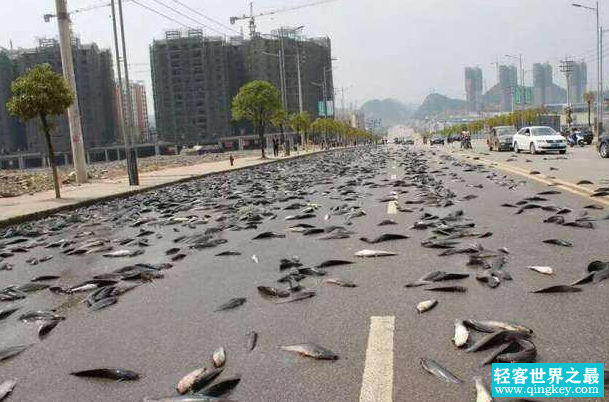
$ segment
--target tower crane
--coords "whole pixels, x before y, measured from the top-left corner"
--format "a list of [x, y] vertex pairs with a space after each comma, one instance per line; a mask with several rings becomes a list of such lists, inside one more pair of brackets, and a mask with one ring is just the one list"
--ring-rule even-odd
[[237, 21], [250, 19], [249, 20], [250, 37], [253, 38], [256, 34], [256, 28], [255, 19], [259, 17], [274, 15], [280, 13], [297, 10], [310, 7], [338, 1], [339, 0], [320, 0], [316, 1], [294, 6], [285, 8], [277, 9], [265, 12], [254, 14], [253, 2], [250, 2], [250, 10], [249, 15], [244, 14], [240, 16], [236, 16], [230, 17], [230, 23], [234, 25]]
[[[112, 4], [111, 3], [107, 3], [105, 4], [101, 4], [93, 5], [86, 7], [79, 8], [68, 12], [69, 16], [70, 15], [78, 13], [90, 11], [96, 9], [107, 7], [108, 7]], [[57, 16], [54, 14], [46, 14], [42, 17], [44, 17], [45, 22], [50, 22], [50, 18], [54, 18]], [[128, 2], [131, 0], [124, 0], [124, 2]]]

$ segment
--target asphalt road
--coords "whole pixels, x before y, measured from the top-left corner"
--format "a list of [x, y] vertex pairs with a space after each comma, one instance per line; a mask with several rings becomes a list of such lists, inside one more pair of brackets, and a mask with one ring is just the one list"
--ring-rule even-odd
[[[508, 166], [512, 166], [529, 171], [535, 169], [543, 175], [560, 179], [575, 184], [585, 179], [594, 183], [581, 185], [589, 190], [593, 190], [599, 187], [609, 187], [609, 159], [603, 159], [599, 157], [595, 145], [588, 145], [584, 147], [578, 147], [568, 148], [566, 155], [561, 155], [556, 152], [532, 155], [526, 152], [519, 154], [506, 151], [499, 152], [495, 151], [489, 151], [485, 140], [473, 140], [473, 151], [462, 152], [466, 154], [476, 155], [482, 158]], [[450, 151], [459, 151], [459, 143], [454, 143], [444, 147]]]
[[[452, 345], [454, 319], [511, 320], [534, 328], [539, 362], [609, 362], [607, 283], [582, 286], [583, 293], [533, 294], [528, 291], [542, 287], [573, 282], [592, 260], [609, 260], [609, 222], [597, 222], [594, 230], [567, 227], [541, 222], [553, 213], [533, 209], [516, 216], [513, 209], [501, 207], [502, 202], [514, 203], [549, 188], [543, 185], [499, 172], [489, 181], [490, 169], [465, 169], [466, 165], [429, 150], [424, 154], [435, 177], [456, 194], [455, 205], [445, 208], [406, 203], [419, 197], [420, 189], [402, 186], [397, 205], [414, 211], [388, 215], [388, 203], [378, 201], [394, 190], [393, 179], [413, 180], [412, 174], [405, 175], [401, 162], [412, 160], [403, 147], [313, 157], [259, 169], [270, 179], [305, 170], [318, 184], [306, 183], [304, 199], [266, 205], [278, 218], [266, 217], [257, 229], [221, 232], [220, 236], [229, 242], [215, 248], [185, 251], [188, 256], [155, 280], [121, 296], [117, 305], [92, 313], [81, 301], [87, 294], [59, 295], [43, 290], [14, 303], [0, 303], [0, 310], [10, 305], [23, 305], [22, 311], [54, 308], [66, 317], [42, 342], [36, 336], [37, 325], [17, 321], [18, 313], [0, 322], [0, 348], [30, 343], [34, 345], [20, 355], [0, 363], [0, 381], [17, 377], [18, 385], [8, 401], [115, 402], [174, 395], [177, 380], [195, 368], [211, 365], [210, 356], [221, 345], [228, 351], [224, 378], [239, 372], [243, 379], [229, 398], [240, 401], [290, 402], [397, 401], [474, 401], [473, 375], [481, 375], [490, 389], [491, 369], [479, 367], [488, 352], [466, 353]], [[13, 271], [0, 271], [1, 286], [24, 283], [37, 275], [58, 274], [63, 278], [51, 284], [65, 287], [130, 264], [167, 262], [166, 250], [175, 246], [171, 239], [215, 226], [218, 212], [203, 208], [180, 212], [180, 216], [211, 216], [208, 224], [160, 226], [155, 222], [142, 226], [163, 237], [152, 235], [143, 255], [131, 258], [108, 259], [96, 254], [69, 257], [55, 249], [35, 248], [4, 260], [14, 265]], [[510, 251], [505, 269], [514, 277], [493, 290], [473, 279], [478, 270], [466, 266], [467, 255], [439, 256], [440, 250], [421, 247], [421, 242], [432, 235], [431, 230], [409, 229], [426, 212], [442, 216], [459, 209], [476, 224], [475, 232], [493, 232], [490, 238], [461, 240], [462, 247], [479, 241], [489, 251], [506, 246]], [[328, 269], [328, 276], [338, 276], [356, 282], [358, 288], [344, 288], [322, 283], [323, 278], [309, 277], [300, 282], [304, 288], [318, 292], [312, 299], [278, 305], [259, 296], [256, 285], [279, 286], [279, 259], [297, 255], [306, 268], [330, 259], [346, 259], [357, 263]], [[93, 210], [92, 227], [80, 222], [62, 231], [51, 239], [71, 238], [87, 230], [95, 233], [80, 239], [134, 237], [140, 229], [128, 226], [131, 211], [119, 208], [129, 200], [74, 213], [75, 218]], [[298, 212], [275, 209], [295, 201], [321, 204], [315, 218], [299, 221], [316, 226], [343, 225], [354, 233], [350, 238], [324, 241], [284, 230], [300, 222], [283, 219]], [[435, 270], [471, 273], [469, 278], [449, 284], [465, 286], [468, 293], [437, 293], [418, 288], [404, 288], [405, 284]], [[142, 373], [137, 382], [111, 382], [72, 377], [69, 372], [100, 367], [122, 367]], [[337, 361], [317, 361], [280, 350], [281, 345], [316, 342], [341, 356]], [[324, 157], [360, 171], [357, 183], [351, 183], [354, 194], [340, 194], [338, 187], [354, 177], [346, 176], [325, 181]], [[369, 349], [371, 317], [393, 317], [395, 329], [386, 328], [394, 348], [387, 347], [387, 339], [372, 353]], [[433, 358], [465, 381], [461, 384], [443, 383], [420, 368], [420, 357]], [[565, 192], [541, 204], [573, 208], [573, 218], [591, 201]], [[378, 373], [364, 380], [378, 396], [360, 400], [367, 355], [380, 362]], [[367, 215], [346, 221], [345, 214], [324, 219], [330, 208], [344, 204], [361, 206]], [[357, 238], [398, 232], [411, 238], [368, 246]], [[202, 180], [195, 186], [202, 195], [212, 183], [236, 180], [244, 172], [234, 172]], [[398, 252], [394, 257], [359, 259], [352, 254], [369, 248]], [[231, 311], [213, 312], [218, 306], [233, 297], [247, 297], [247, 303]], [[436, 298], [439, 306], [423, 315], [414, 309], [420, 301]], [[245, 335], [252, 330], [260, 334], [257, 348], [246, 352]], [[267, 231], [286, 233], [286, 239], [252, 240], [256, 234]], [[547, 276], [525, 269], [530, 265], [552, 266], [556, 275]], [[54, 254], [53, 259], [33, 267], [24, 262], [27, 258]], [[572, 249], [541, 243], [550, 238], [570, 240]], [[166, 194], [195, 191], [191, 185], [160, 190]], [[220, 251], [241, 251], [241, 256], [215, 257]], [[383, 219], [394, 219], [398, 225], [377, 226]], [[230, 193], [219, 202], [230, 205]], [[606, 211], [591, 211], [591, 215], [604, 216]], [[464, 195], [478, 196], [467, 201]]]

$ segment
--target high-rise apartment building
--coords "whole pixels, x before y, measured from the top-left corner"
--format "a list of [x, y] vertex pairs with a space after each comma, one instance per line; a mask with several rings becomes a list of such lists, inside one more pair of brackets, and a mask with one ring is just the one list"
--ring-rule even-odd
[[481, 112], [483, 108], [483, 77], [482, 70], [478, 67], [473, 68], [467, 67], [465, 70], [465, 85], [466, 99], [469, 112]]
[[512, 65], [507, 66], [501, 64], [498, 68], [498, 79], [501, 95], [500, 107], [502, 112], [508, 112], [515, 109], [513, 102], [513, 92], [518, 83], [517, 68]]
[[[277, 35], [256, 35], [252, 40], [245, 40], [241, 37], [225, 38], [204, 36], [200, 30], [167, 31], [164, 40], [155, 40], [150, 47], [156, 129], [160, 139], [190, 145], [215, 142], [221, 137], [241, 134], [244, 130], [252, 133], [248, 125], [232, 121], [231, 102], [241, 86], [252, 80], [262, 80], [269, 81], [278, 88], [282, 87], [280, 77], [280, 50], [283, 45], [285, 72], [285, 92], [286, 110], [290, 113], [297, 113], [300, 109], [300, 95], [302, 91], [302, 109], [309, 112], [314, 118], [318, 116], [318, 103], [323, 100], [322, 89], [312, 83], [324, 83], [324, 69], [325, 67], [326, 100], [333, 101], [333, 84], [331, 68], [331, 48], [329, 38], [305, 39], [299, 36], [286, 34], [294, 31], [285, 29], [280, 32], [285, 37], [281, 41]], [[298, 59], [300, 59], [300, 88], [298, 77]]]
[[[118, 121], [123, 120], [127, 126], [133, 127], [135, 136], [134, 140], [137, 142], [146, 142], [151, 140], [150, 135], [150, 129], [149, 125], [145, 83], [141, 81], [139, 82], [130, 82], [131, 103], [133, 110], [133, 114], [130, 120], [125, 121], [123, 117], [128, 115], [128, 108], [126, 91], [123, 93], [121, 98], [119, 85], [115, 82], [115, 111]], [[122, 103], [119, 103], [119, 98], [122, 99]]]
[[548, 63], [541, 64], [540, 62], [533, 65], [533, 102], [535, 106], [543, 106], [554, 102], [554, 90], [552, 70], [552, 66]]
[[0, 48], [0, 154], [5, 154], [25, 150], [27, 143], [24, 128], [17, 118], [11, 115], [5, 105], [11, 96], [11, 84], [15, 77], [15, 65], [11, 59], [9, 50]]
[[586, 92], [587, 84], [587, 63], [583, 62], [573, 62], [573, 70], [569, 77], [568, 82], [568, 91], [569, 103], [573, 104], [580, 103], [584, 103], [584, 93]]
[[[109, 50], [101, 50], [94, 44], [81, 44], [78, 39], [74, 39], [72, 45], [76, 83], [85, 147], [88, 148], [106, 145], [115, 141], [116, 121], [114, 110], [114, 79], [112, 65], [112, 57]], [[41, 39], [38, 48], [14, 51], [10, 54], [13, 64], [14, 78], [23, 74], [29, 69], [39, 64], [47, 63], [58, 73], [62, 74], [62, 64], [59, 43], [52, 39]], [[46, 145], [40, 124], [35, 118], [24, 125], [25, 137], [27, 141], [26, 147], [29, 152], [45, 152]], [[57, 151], [67, 151], [71, 149], [70, 142], [69, 127], [66, 114], [52, 119], [55, 126], [52, 136], [53, 145]], [[5, 108], [5, 104], [0, 97], [0, 109]]]

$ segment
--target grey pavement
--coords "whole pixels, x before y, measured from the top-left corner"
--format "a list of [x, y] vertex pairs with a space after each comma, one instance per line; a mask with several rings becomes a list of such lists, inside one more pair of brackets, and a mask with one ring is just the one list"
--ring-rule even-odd
[[[333, 156], [316, 155], [298, 162], [283, 162], [264, 168], [270, 177], [279, 177], [286, 168], [292, 175], [320, 165], [324, 157], [357, 168], [372, 167], [366, 179], [353, 186], [360, 198], [348, 204], [361, 205], [367, 214], [347, 227], [356, 233], [349, 239], [325, 241], [284, 230], [298, 222], [283, 219], [297, 211], [277, 210], [278, 219], [266, 220], [255, 230], [227, 231], [221, 235], [229, 242], [216, 248], [190, 252], [161, 278], [121, 296], [119, 303], [100, 312], [89, 312], [81, 301], [84, 295], [56, 295], [46, 291], [30, 294], [21, 310], [55, 308], [67, 317], [45, 340], [37, 341], [35, 325], [18, 322], [15, 316], [0, 322], [0, 347], [33, 342], [33, 347], [15, 358], [0, 363], [0, 379], [19, 378], [18, 386], [8, 401], [114, 402], [173, 395], [177, 381], [192, 369], [210, 365], [211, 351], [223, 345], [228, 353], [226, 375], [241, 373], [242, 381], [230, 397], [237, 401], [292, 402], [350, 402], [360, 400], [371, 317], [395, 317], [393, 364], [389, 372], [393, 380], [392, 401], [474, 401], [473, 375], [481, 375], [490, 388], [491, 368], [479, 366], [488, 353], [464, 353], [451, 343], [455, 318], [511, 320], [534, 328], [539, 362], [609, 362], [607, 284], [586, 285], [579, 294], [530, 294], [531, 289], [574, 281], [591, 260], [608, 260], [609, 222], [597, 222], [595, 230], [570, 228], [541, 222], [552, 213], [535, 210], [513, 216], [513, 210], [500, 207], [503, 202], [513, 203], [549, 188], [540, 183], [506, 175], [520, 184], [510, 189], [486, 178], [491, 171], [463, 172], [464, 164], [425, 151], [438, 178], [457, 195], [455, 206], [444, 208], [405, 204], [417, 198], [418, 190], [404, 187], [397, 204], [415, 211], [388, 215], [387, 203], [377, 201], [392, 191], [391, 176], [408, 180], [400, 163], [407, 158], [405, 149], [339, 151]], [[207, 210], [181, 212], [181, 216], [210, 215], [210, 223], [192, 229], [187, 226], [143, 226], [163, 235], [160, 240], [153, 236], [143, 255], [122, 259], [108, 259], [97, 254], [70, 256], [39, 247], [5, 260], [15, 265], [13, 271], [0, 271], [3, 285], [23, 283], [40, 274], [62, 274], [58, 285], [66, 286], [129, 264], [166, 262], [165, 250], [174, 246], [171, 239], [215, 226], [218, 213]], [[510, 248], [506, 269], [515, 278], [492, 290], [473, 279], [477, 271], [466, 266], [467, 256], [438, 257], [440, 250], [424, 248], [419, 243], [432, 235], [431, 231], [410, 229], [424, 211], [442, 216], [461, 208], [476, 224], [476, 232], [494, 232], [491, 238], [461, 240], [463, 246], [480, 241], [487, 249]], [[302, 280], [303, 287], [318, 291], [313, 299], [278, 305], [261, 298], [255, 288], [259, 285], [277, 286], [279, 258], [297, 255], [307, 267], [328, 259], [348, 259], [357, 264], [327, 269], [330, 276], [341, 276], [360, 285], [353, 289], [322, 284], [318, 277]], [[344, 216], [323, 217], [333, 207], [345, 203], [335, 187], [351, 179], [345, 176], [330, 184], [319, 184], [306, 189], [317, 191], [305, 200], [322, 206], [315, 217], [301, 222], [317, 226], [346, 225]], [[471, 273], [471, 278], [453, 284], [467, 287], [468, 293], [431, 293], [420, 288], [406, 289], [403, 285], [435, 270]], [[68, 372], [105, 366], [130, 368], [142, 374], [140, 381], [119, 383], [74, 378]], [[335, 351], [341, 358], [334, 362], [311, 360], [279, 350], [279, 346], [312, 341]], [[113, 238], [137, 235], [137, 228], [104, 224], [89, 227], [85, 224], [63, 230], [56, 238], [69, 238], [82, 231], [94, 231], [96, 237]], [[434, 358], [464, 380], [463, 384], [446, 384], [420, 369], [420, 357]], [[571, 207], [577, 215], [590, 200], [566, 192], [550, 197], [548, 204]], [[404, 233], [412, 238], [369, 246], [357, 238], [385, 233]], [[358, 259], [352, 255], [365, 247], [398, 252], [396, 257]], [[246, 304], [232, 311], [214, 312], [215, 307], [233, 297], [247, 297]], [[201, 193], [216, 180], [236, 180], [244, 171], [200, 179]], [[419, 301], [438, 298], [439, 306], [420, 316], [414, 308]], [[245, 334], [254, 329], [260, 335], [258, 348], [248, 353], [245, 349]], [[557, 273], [551, 278], [526, 269], [528, 265], [552, 266]], [[254, 235], [266, 231], [286, 233], [286, 239], [252, 240]], [[28, 257], [55, 254], [52, 260], [33, 267], [24, 262]], [[567, 239], [575, 245], [571, 249], [541, 243], [548, 238]], [[219, 251], [239, 250], [242, 256], [214, 257]], [[394, 219], [399, 225], [377, 227], [381, 219]], [[446, 172], [453, 172], [465, 181], [456, 181]], [[180, 184], [160, 191], [179, 191]], [[470, 194], [478, 197], [469, 201], [459, 201]], [[604, 216], [605, 211], [590, 211], [595, 215]], [[370, 180], [379, 186], [363, 185]], [[318, 171], [320, 181], [327, 173]]]

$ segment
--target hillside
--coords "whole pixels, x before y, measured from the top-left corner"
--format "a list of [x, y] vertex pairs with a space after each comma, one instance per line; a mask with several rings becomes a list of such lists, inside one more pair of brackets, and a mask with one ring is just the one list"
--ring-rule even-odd
[[414, 117], [418, 119], [423, 119], [427, 117], [445, 113], [449, 114], [459, 112], [467, 111], [467, 104], [464, 100], [452, 99], [440, 94], [432, 93], [426, 97], [423, 103], [418, 109], [415, 114]]
[[413, 114], [413, 109], [394, 99], [389, 98], [382, 100], [375, 99], [367, 102], [362, 105], [361, 109], [368, 118], [381, 119], [384, 126], [391, 126], [405, 123]]

